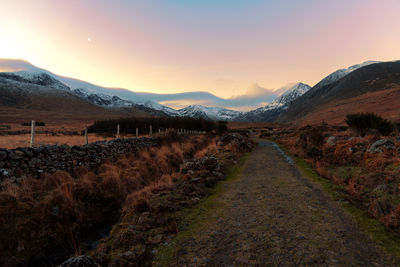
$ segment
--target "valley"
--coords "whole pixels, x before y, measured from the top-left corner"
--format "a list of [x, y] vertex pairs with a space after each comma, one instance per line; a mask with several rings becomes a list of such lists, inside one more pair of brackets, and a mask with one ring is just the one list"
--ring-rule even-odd
[[[333, 72], [312, 87], [303, 83], [295, 83], [266, 106], [245, 112], [194, 104], [178, 110], [160, 104], [128, 90], [104, 88], [85, 82], [58, 76], [30, 65], [30, 71], [0, 73], [0, 216], [1, 251], [0, 264], [7, 266], [76, 266], [80, 264], [91, 266], [209, 266], [281, 264], [286, 265], [308, 264], [323, 265], [397, 265], [400, 258], [398, 182], [400, 102], [400, 62], [367, 62]], [[348, 114], [376, 118], [364, 125], [362, 134], [348, 122]], [[34, 147], [29, 147], [31, 119], [37, 122]], [[84, 130], [88, 126], [87, 145]]]

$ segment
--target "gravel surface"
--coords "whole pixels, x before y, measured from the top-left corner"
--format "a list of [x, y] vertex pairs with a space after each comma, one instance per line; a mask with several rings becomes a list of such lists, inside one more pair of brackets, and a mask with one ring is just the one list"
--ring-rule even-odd
[[247, 161], [243, 171], [237, 179], [225, 183], [222, 192], [216, 198], [216, 207], [208, 211], [206, 219], [202, 220], [189, 237], [178, 243], [177, 258], [173, 265], [186, 266], [288, 266], [308, 265], [329, 266], [387, 266], [390, 259], [374, 245], [370, 239], [356, 228], [351, 217], [322, 190], [320, 186], [303, 177], [290, 159], [274, 143], [262, 141], [252, 153]]

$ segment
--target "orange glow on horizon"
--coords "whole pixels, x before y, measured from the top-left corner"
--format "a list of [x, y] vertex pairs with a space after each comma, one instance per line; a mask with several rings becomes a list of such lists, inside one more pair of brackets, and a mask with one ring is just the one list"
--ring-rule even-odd
[[[302, 82], [313, 85], [332, 71], [368, 60], [390, 61], [400, 58], [400, 32], [399, 2], [393, 0], [339, 1], [327, 4], [306, 4], [302, 6], [293, 1], [293, 6], [285, 7], [260, 1], [245, 8], [208, 10], [176, 6], [172, 3], [155, 5], [120, 2], [107, 3], [78, 1], [22, 0], [18, 1], [3, 1], [0, 5], [2, 12], [0, 19], [0, 58], [20, 58], [60, 75], [76, 78], [107, 87], [125, 88], [138, 92], [171, 93], [195, 91], [207, 91], [224, 98], [244, 93], [250, 84], [257, 83], [268, 89], [276, 89], [290, 82]], [[278, 17], [274, 12], [281, 12]]]

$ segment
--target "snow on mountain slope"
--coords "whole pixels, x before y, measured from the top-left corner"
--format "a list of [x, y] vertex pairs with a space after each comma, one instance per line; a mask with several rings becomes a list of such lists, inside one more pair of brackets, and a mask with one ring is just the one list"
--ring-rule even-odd
[[332, 83], [337, 81], [345, 76], [350, 73], [362, 67], [373, 64], [377, 63], [381, 63], [378, 61], [367, 61], [360, 64], [353, 65], [346, 69], [340, 69], [332, 73], [327, 76], [314, 86], [315, 90], [324, 86]]
[[238, 120], [245, 121], [271, 121], [281, 114], [281, 113], [287, 109], [290, 103], [305, 93], [312, 88], [308, 85], [303, 83], [297, 83], [291, 87], [269, 104], [265, 106], [245, 113], [237, 117]]
[[201, 118], [215, 120], [225, 120], [229, 121], [233, 120], [238, 116], [242, 114], [242, 112], [216, 107], [207, 107], [199, 105], [190, 105], [182, 109], [178, 110], [178, 115], [181, 116], [185, 116], [197, 118]]
[[36, 73], [32, 72], [20, 71], [21, 72], [10, 73], [6, 72], [4, 73], [0, 73], [0, 77], [8, 80], [11, 81], [22, 83], [26, 83], [38, 85], [43, 86], [50, 88], [62, 90], [66, 91], [70, 91], [70, 88], [61, 82], [55, 79], [49, 75], [45, 73]]
[[[0, 72], [7, 72], [16, 74], [28, 80], [34, 79], [38, 77], [46, 75], [51, 77], [65, 85], [73, 90], [78, 89], [84, 94], [89, 95], [93, 98], [96, 98], [96, 95], [104, 100], [114, 96], [124, 101], [115, 100], [112, 106], [117, 107], [120, 103], [122, 108], [130, 105], [129, 101], [134, 105], [141, 105], [148, 108], [162, 111], [170, 115], [176, 114], [176, 111], [170, 108], [150, 100], [138, 94], [126, 89], [114, 88], [108, 88], [99, 86], [83, 81], [54, 74], [51, 72], [37, 67], [26, 61], [9, 59], [0, 59]], [[102, 103], [103, 101], [99, 99], [98, 103]]]

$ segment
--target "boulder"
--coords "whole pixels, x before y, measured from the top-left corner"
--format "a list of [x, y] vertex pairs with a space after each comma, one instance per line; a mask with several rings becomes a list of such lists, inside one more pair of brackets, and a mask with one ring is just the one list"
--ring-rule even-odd
[[335, 146], [337, 141], [337, 137], [335, 136], [331, 136], [326, 140], [326, 144], [329, 146]]
[[385, 148], [389, 150], [395, 150], [397, 149], [392, 141], [388, 139], [382, 139], [377, 141], [372, 144], [368, 151], [371, 153], [379, 153], [383, 152], [382, 148]]

